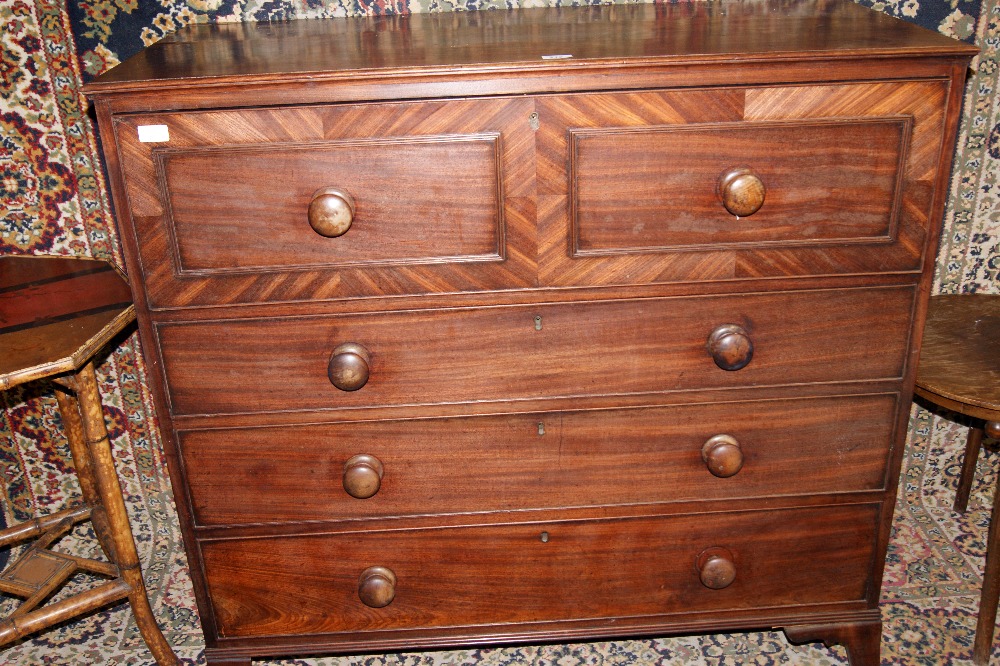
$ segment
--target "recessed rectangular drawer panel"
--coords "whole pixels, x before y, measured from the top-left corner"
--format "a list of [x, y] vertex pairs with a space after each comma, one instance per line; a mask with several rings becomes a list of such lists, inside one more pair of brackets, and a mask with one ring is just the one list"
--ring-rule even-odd
[[533, 105], [527, 100], [467, 100], [454, 102], [377, 103], [144, 114], [118, 119], [115, 124], [134, 238], [143, 267], [146, 292], [152, 308], [363, 297], [535, 286], [533, 136], [526, 120]]
[[[202, 541], [201, 553], [221, 637], [244, 637], [452, 627], [624, 616], [664, 616], [712, 611], [732, 611], [866, 600], [874, 547], [878, 505], [851, 505], [828, 508], [688, 515], [669, 517], [354, 533], [245, 540]], [[385, 567], [395, 578], [393, 601], [383, 608], [370, 608], [359, 599], [359, 578], [371, 567]], [[700, 582], [699, 557], [709, 548], [734, 566], [735, 578], [724, 589], [710, 589]]]
[[[161, 151], [156, 156], [161, 185], [166, 193], [179, 273], [217, 274], [314, 266], [378, 265], [436, 260], [500, 260], [501, 223], [498, 133], [387, 139], [319, 141], [302, 145], [281, 143], [249, 147], [230, 147]], [[312, 195], [331, 187], [350, 196], [354, 214], [344, 213], [342, 227], [322, 228], [327, 235], [346, 227], [342, 235], [328, 238], [312, 228], [309, 211], [344, 204], [345, 199], [334, 193]]]
[[637, 250], [719, 249], [759, 245], [773, 247], [830, 243], [890, 243], [894, 238], [903, 155], [911, 124], [904, 118], [821, 121], [750, 122], [572, 130], [571, 137], [575, 246], [576, 254]]
[[[908, 340], [898, 332], [909, 330], [913, 287], [805, 291], [723, 296], [647, 299], [508, 307], [412, 311], [394, 313], [161, 324], [157, 329], [174, 414], [206, 414], [516, 400], [566, 396], [613, 395], [694, 389], [730, 388], [902, 377]], [[742, 370], [722, 370], [708, 350], [709, 337], [728, 331], [736, 355], [752, 346], [752, 357]], [[368, 368], [367, 381], [359, 390], [338, 390], [327, 375], [332, 361], [334, 367]], [[361, 364], [358, 349], [344, 351], [343, 344], [358, 345], [369, 357]]]
[[180, 432], [179, 439], [197, 525], [226, 525], [528, 509], [875, 490], [882, 489], [897, 405], [895, 394], [731, 403], [606, 411], [331, 424]]

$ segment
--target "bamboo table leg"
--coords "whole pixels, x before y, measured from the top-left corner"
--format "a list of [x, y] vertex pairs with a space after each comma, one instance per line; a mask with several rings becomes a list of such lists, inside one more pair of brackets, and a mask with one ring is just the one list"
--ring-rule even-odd
[[[5, 288], [0, 304], [0, 349], [0, 388], [5, 389], [30, 381], [49, 378], [57, 385], [57, 398], [85, 504], [0, 531], [0, 547], [33, 540], [13, 563], [0, 572], [0, 592], [23, 600], [16, 609], [0, 621], [0, 646], [127, 597], [143, 638], [159, 666], [176, 666], [179, 662], [156, 625], [149, 602], [113, 459], [92, 358], [136, 319], [125, 275], [109, 263], [85, 258], [0, 257], [0, 282]], [[90, 559], [49, 548], [79, 523], [90, 520], [106, 560]], [[79, 571], [110, 579], [83, 592], [45, 603]]]
[[[111, 449], [93, 364], [89, 361], [73, 376], [54, 380], [59, 385], [56, 394], [85, 504], [3, 530], [0, 534], [0, 547], [31, 539], [36, 539], [15, 562], [0, 574], [0, 591], [25, 599], [6, 619], [0, 620], [0, 646], [127, 597], [141, 634], [159, 666], [177, 666], [179, 662], [157, 626], [150, 607]], [[108, 563], [51, 550], [50, 546], [77, 524], [90, 519]], [[113, 579], [94, 588], [43, 606], [43, 602], [71, 578], [79, 570]]]
[[179, 662], [158, 627], [149, 604], [136, 549], [112, 455], [92, 360], [81, 368], [76, 376], [77, 394], [82, 420], [82, 428], [90, 458], [96, 492], [103, 507], [103, 516], [95, 525], [106, 520], [107, 538], [111, 540], [105, 547], [112, 551], [122, 579], [128, 584], [130, 590], [128, 596], [139, 630], [157, 662], [161, 666], [175, 665]]
[[[106, 557], [112, 562], [116, 561], [103, 507], [103, 503], [97, 490], [97, 483], [89, 451], [83, 429], [79, 404], [73, 392], [57, 384], [55, 393], [64, 427], [64, 433], [68, 441], [73, 462], [85, 503], [92, 509], [90, 518], [99, 543]], [[71, 379], [64, 383], [72, 390], [76, 383]]]

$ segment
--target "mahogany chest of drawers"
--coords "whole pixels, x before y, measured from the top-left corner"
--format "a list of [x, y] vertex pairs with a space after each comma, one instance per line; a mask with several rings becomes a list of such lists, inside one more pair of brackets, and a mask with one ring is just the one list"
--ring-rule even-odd
[[247, 664], [252, 657], [782, 627], [791, 639], [845, 643], [855, 666], [878, 664], [880, 585], [964, 78], [972, 48], [840, 0], [746, 2], [584, 7], [190, 27], [156, 44], [87, 86], [96, 108], [211, 664]]

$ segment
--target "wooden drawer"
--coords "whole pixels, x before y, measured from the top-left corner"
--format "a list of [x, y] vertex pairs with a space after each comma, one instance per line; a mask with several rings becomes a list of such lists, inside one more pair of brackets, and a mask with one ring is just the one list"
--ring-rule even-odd
[[[532, 286], [535, 282], [533, 241], [525, 229], [534, 224], [533, 206], [525, 197], [534, 187], [525, 101], [489, 100], [450, 103], [368, 104], [139, 115], [117, 121], [116, 129], [125, 164], [128, 197], [143, 265], [148, 296], [154, 307], [415, 293]], [[150, 128], [158, 128], [160, 141], [144, 142]], [[334, 216], [339, 225], [323, 226], [324, 215]]]
[[[241, 637], [422, 629], [628, 616], [664, 616], [712, 611], [731, 611], [842, 602], [863, 602], [867, 600], [879, 505], [850, 505], [829, 508], [689, 515], [669, 517], [465, 527], [201, 542], [201, 552], [220, 637]], [[370, 608], [359, 599], [359, 577], [372, 566], [386, 567], [395, 575], [394, 598], [385, 608]], [[734, 565], [735, 579], [724, 589], [710, 589], [701, 582], [698, 558], [708, 548], [725, 548], [721, 555]]]
[[[895, 394], [731, 403], [628, 410], [330, 424], [275, 428], [253, 428], [181, 432], [179, 438], [196, 524], [206, 526], [512, 510], [877, 490], [883, 487], [897, 404]], [[709, 471], [707, 461], [725, 465], [720, 477]], [[365, 489], [362, 499], [351, 496], [346, 489]], [[720, 434], [735, 438], [737, 450]]]
[[[898, 183], [911, 127], [908, 117], [801, 120], [776, 122], [742, 122], [571, 130], [570, 136], [572, 201], [577, 255], [643, 250], [721, 249], [745, 246], [791, 247], [804, 244], [891, 243], [898, 211]], [[726, 177], [738, 178], [741, 170], [746, 181], [726, 182]]]
[[[914, 292], [912, 287], [826, 290], [725, 296], [651, 299], [493, 308], [419, 311], [345, 316], [260, 319], [160, 324], [157, 331], [174, 414], [210, 414], [532, 399], [562, 396], [611, 395], [709, 388], [728, 388], [902, 377], [908, 340], [900, 331], [908, 331]], [[706, 347], [711, 334], [735, 325], [741, 327], [755, 349], [749, 364], [737, 371], [720, 369]], [[339, 390], [328, 377], [329, 364], [358, 358], [333, 352], [345, 343], [361, 345], [368, 353], [369, 378], [360, 390]]]
[[553, 249], [542, 258], [540, 272], [542, 284], [611, 284], [735, 278], [920, 271], [924, 238], [931, 230], [929, 195], [937, 172], [943, 99], [948, 87], [941, 82], [898, 83], [717, 89], [563, 96], [539, 100], [539, 191], [548, 203], [540, 209], [543, 246]]

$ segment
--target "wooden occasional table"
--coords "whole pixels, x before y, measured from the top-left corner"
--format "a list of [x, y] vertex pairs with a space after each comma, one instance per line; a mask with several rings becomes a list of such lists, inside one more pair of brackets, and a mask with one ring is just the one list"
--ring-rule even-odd
[[[963, 465], [954, 505], [956, 511], [965, 513], [984, 432], [991, 437], [1000, 439], [1000, 295], [946, 295], [931, 298], [915, 390], [916, 394], [935, 404], [975, 419], [969, 431]], [[987, 552], [974, 652], [974, 663], [984, 665], [988, 663], [991, 650], [1000, 590], [1000, 491], [994, 499], [987, 545]]]
[[[0, 390], [47, 377], [55, 384], [56, 395], [85, 503], [0, 531], [0, 548], [35, 538], [25, 552], [0, 574], [0, 591], [25, 600], [8, 617], [0, 620], [0, 646], [127, 597], [141, 633], [159, 665], [179, 663], [156, 624], [146, 594], [136, 550], [110, 448], [94, 367], [94, 355], [135, 319], [129, 288], [123, 276], [107, 262], [87, 259], [9, 256], [0, 258]], [[90, 519], [107, 562], [51, 551], [50, 546], [77, 524]], [[111, 579], [91, 589], [46, 605], [42, 603], [79, 571]]]

